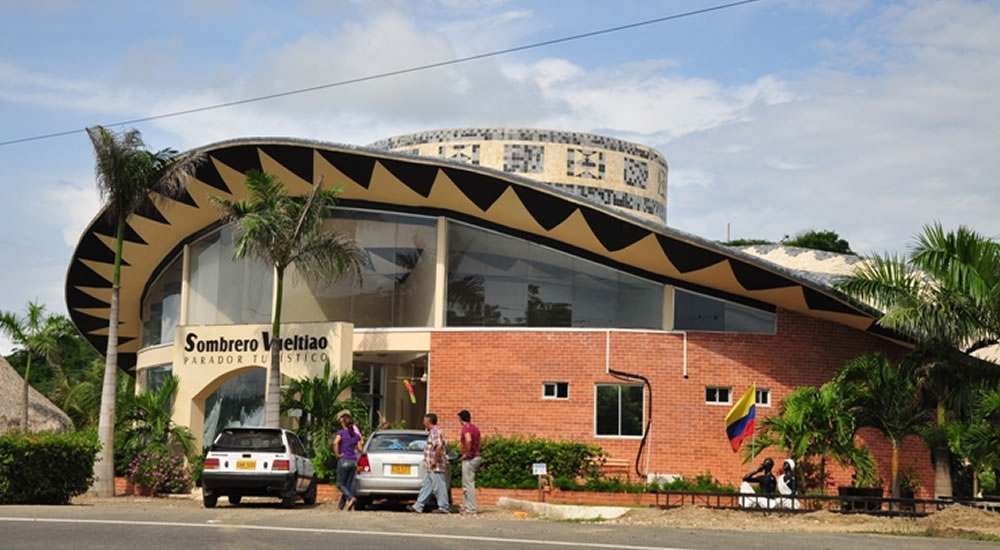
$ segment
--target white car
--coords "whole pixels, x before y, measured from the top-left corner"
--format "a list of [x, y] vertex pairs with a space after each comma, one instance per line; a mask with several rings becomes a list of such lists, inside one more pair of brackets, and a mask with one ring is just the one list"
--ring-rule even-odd
[[296, 498], [301, 495], [307, 505], [315, 504], [317, 492], [315, 469], [296, 433], [283, 429], [255, 427], [233, 427], [224, 429], [216, 438], [206, 456], [202, 475], [203, 503], [206, 508], [214, 508], [220, 496], [227, 496], [230, 503], [234, 505], [239, 504], [243, 496], [274, 496], [280, 498], [282, 507], [289, 508], [294, 506]]

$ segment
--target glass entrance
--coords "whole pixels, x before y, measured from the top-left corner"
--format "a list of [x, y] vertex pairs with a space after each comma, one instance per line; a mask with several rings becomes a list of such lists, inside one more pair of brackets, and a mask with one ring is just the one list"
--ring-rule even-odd
[[422, 425], [422, 418], [426, 411], [427, 383], [427, 353], [404, 353], [395, 352], [391, 353], [355, 353], [354, 370], [364, 375], [364, 382], [354, 388], [353, 395], [362, 399], [369, 408], [369, 421], [373, 428], [387, 424], [395, 428], [420, 429]]

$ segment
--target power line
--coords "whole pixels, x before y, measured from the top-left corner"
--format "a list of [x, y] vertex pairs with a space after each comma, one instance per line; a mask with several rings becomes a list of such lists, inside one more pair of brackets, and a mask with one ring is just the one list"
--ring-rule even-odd
[[[708, 13], [762, 1], [763, 0], [742, 0], [710, 7], [641, 21], [519, 46], [443, 61], [318, 85], [209, 105], [105, 124], [103, 126], [110, 127], [130, 125], [214, 110], [251, 103], [317, 91], [453, 65], [578, 40]], [[86, 132], [82, 128], [4, 141], [0, 141], [0, 146], [36, 141]]]

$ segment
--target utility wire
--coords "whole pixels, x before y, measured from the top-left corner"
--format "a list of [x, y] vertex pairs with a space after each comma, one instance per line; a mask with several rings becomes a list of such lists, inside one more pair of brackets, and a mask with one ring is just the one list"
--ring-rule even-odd
[[[742, 0], [691, 11], [563, 37], [459, 58], [390, 71], [319, 85], [252, 97], [248, 98], [116, 122], [102, 125], [108, 127], [131, 125], [168, 118], [176, 117], [284, 97], [365, 82], [463, 63], [593, 37], [708, 13], [762, 1], [763, 0]], [[86, 128], [63, 131], [4, 141], [0, 141], [0, 146], [36, 141], [85, 132]]]

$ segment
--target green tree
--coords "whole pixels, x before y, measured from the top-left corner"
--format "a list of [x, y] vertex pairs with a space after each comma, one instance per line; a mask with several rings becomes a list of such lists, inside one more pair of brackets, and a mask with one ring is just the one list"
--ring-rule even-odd
[[114, 457], [113, 450], [118, 358], [119, 300], [123, 243], [127, 220], [150, 201], [161, 201], [166, 205], [165, 199], [178, 198], [183, 192], [185, 183], [203, 157], [196, 153], [181, 155], [171, 148], [154, 152], [147, 150], [139, 131], [132, 129], [116, 133], [99, 126], [86, 129], [95, 153], [97, 186], [107, 215], [115, 229], [115, 249], [105, 370], [103, 375], [98, 434], [102, 448], [95, 466], [94, 492], [101, 497], [113, 495]]
[[929, 425], [924, 431], [925, 438], [933, 451], [935, 467], [935, 493], [939, 496], [952, 496], [949, 453], [945, 431], [949, 409], [958, 416], [967, 409], [971, 394], [967, 391], [981, 379], [997, 376], [967, 355], [976, 349], [996, 342], [1000, 332], [1000, 244], [963, 227], [947, 233], [940, 224], [927, 225], [916, 238], [910, 256], [876, 255], [866, 258], [852, 276], [838, 284], [838, 288], [847, 294], [882, 311], [878, 323], [916, 342], [915, 356], [922, 357], [922, 363], [916, 373], [921, 391], [930, 405], [921, 409], [933, 411]]
[[56, 366], [56, 375], [55, 384], [49, 398], [73, 420], [75, 428], [79, 430], [96, 427], [99, 418], [101, 380], [104, 368], [104, 361], [97, 357], [92, 361], [89, 369], [77, 370], [71, 370], [67, 367], [65, 362], [59, 362]]
[[176, 425], [172, 420], [173, 402], [179, 382], [178, 377], [172, 375], [166, 377], [160, 387], [154, 390], [148, 390], [136, 395], [126, 396], [121, 422], [124, 429], [121, 440], [121, 449], [127, 458], [136, 456], [140, 451], [152, 451], [167, 454], [180, 450], [186, 456], [190, 454], [194, 438], [188, 427]]
[[847, 240], [841, 238], [837, 232], [830, 230], [808, 230], [797, 234], [792, 238], [786, 237], [780, 242], [786, 246], [791, 246], [832, 252], [844, 254], [854, 254]]
[[921, 427], [925, 422], [921, 415], [915, 413], [919, 408], [918, 382], [914, 373], [918, 364], [912, 361], [905, 361], [895, 364], [882, 353], [869, 353], [851, 360], [841, 369], [835, 382], [844, 388], [845, 403], [855, 415], [859, 426], [870, 426], [880, 431], [889, 440], [891, 448], [891, 493], [893, 498], [900, 498], [899, 470], [899, 455], [905, 436], [918, 434]]
[[355, 397], [343, 398], [354, 386], [363, 382], [363, 374], [352, 370], [339, 375], [331, 374], [331, 363], [327, 360], [322, 377], [292, 380], [281, 395], [281, 411], [298, 410], [301, 414], [296, 432], [309, 450], [315, 453], [315, 460], [318, 476], [327, 478], [336, 471], [336, 458], [332, 451], [331, 442], [333, 437], [341, 427], [336, 416], [339, 411], [346, 409], [351, 411], [357, 424], [364, 434], [369, 432], [367, 408], [361, 400]]
[[322, 189], [322, 177], [306, 196], [290, 196], [277, 177], [257, 170], [247, 171], [246, 182], [250, 197], [239, 202], [213, 196], [216, 204], [222, 209], [224, 220], [233, 225], [237, 235], [233, 260], [237, 261], [249, 255], [254, 256], [274, 266], [276, 282], [276, 296], [271, 335], [271, 360], [265, 397], [265, 425], [276, 428], [279, 422], [281, 373], [280, 366], [280, 329], [284, 283], [287, 269], [293, 265], [304, 276], [329, 281], [334, 281], [349, 271], [359, 278], [366, 256], [352, 239], [332, 231], [324, 230], [324, 222], [331, 217], [340, 188]]
[[972, 469], [973, 497], [979, 496], [980, 488], [980, 479], [986, 475], [992, 474], [991, 478], [995, 481], [1000, 468], [1000, 390], [981, 389], [976, 392], [971, 413], [966, 421], [950, 423], [948, 427], [949, 444], [954, 452], [968, 460]]
[[[818, 481], [820, 490], [825, 492], [827, 478], [826, 467], [828, 459], [832, 459], [844, 467], [852, 467], [856, 470], [859, 482], [866, 485], [874, 482], [877, 476], [874, 462], [867, 448], [856, 443], [855, 436], [857, 429], [856, 419], [848, 408], [845, 392], [850, 389], [834, 382], [829, 382], [818, 388], [807, 386], [797, 388], [782, 401], [778, 415], [770, 416], [763, 420], [758, 435], [755, 454], [759, 454], [768, 448], [774, 446], [789, 454], [799, 465], [811, 464], [818, 458]], [[748, 451], [744, 462], [753, 459]], [[804, 472], [807, 468], [798, 468], [798, 472]]]
[[46, 315], [45, 306], [34, 302], [28, 302], [26, 315], [19, 317], [12, 312], [6, 312], [0, 311], [0, 332], [8, 337], [14, 345], [22, 347], [26, 357], [26, 365], [23, 376], [23, 382], [21, 425], [21, 430], [27, 432], [28, 426], [29, 391], [32, 362], [34, 357], [39, 357], [51, 363], [55, 356], [58, 349], [57, 343], [60, 327], [56, 316]]

